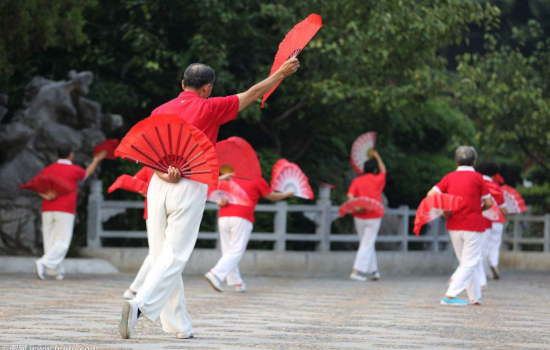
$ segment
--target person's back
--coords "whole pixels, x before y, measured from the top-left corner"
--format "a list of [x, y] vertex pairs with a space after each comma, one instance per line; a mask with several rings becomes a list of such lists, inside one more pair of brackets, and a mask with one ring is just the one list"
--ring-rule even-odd
[[221, 207], [219, 211], [219, 217], [230, 217], [235, 216], [243, 218], [253, 223], [255, 222], [254, 217], [254, 210], [260, 198], [269, 195], [272, 191], [272, 190], [264, 178], [258, 178], [250, 180], [234, 178], [230, 181], [233, 181], [239, 185], [247, 194], [249, 198], [254, 204], [254, 206], [246, 206], [230, 204]]
[[54, 211], [65, 212], [74, 214], [77, 202], [78, 188], [78, 181], [84, 180], [87, 176], [86, 170], [78, 166], [74, 165], [71, 161], [64, 159], [60, 159], [55, 163], [51, 164], [45, 168], [41, 173], [46, 174], [52, 174], [67, 181], [72, 187], [73, 191], [67, 194], [58, 196], [52, 200], [43, 199], [42, 204], [42, 212]]

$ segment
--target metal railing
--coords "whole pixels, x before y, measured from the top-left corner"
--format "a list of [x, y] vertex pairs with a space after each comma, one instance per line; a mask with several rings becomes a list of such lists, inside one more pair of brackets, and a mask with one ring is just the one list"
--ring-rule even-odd
[[[252, 232], [250, 240], [274, 242], [274, 251], [285, 251], [287, 243], [291, 241], [308, 242], [313, 242], [317, 251], [327, 252], [331, 251], [331, 243], [358, 242], [358, 236], [353, 233], [332, 233], [333, 222], [339, 217], [338, 206], [332, 205], [330, 198], [331, 192], [330, 187], [320, 187], [316, 204], [300, 205], [291, 205], [283, 201], [271, 205], [261, 204], [257, 205], [256, 212], [274, 213], [274, 223], [273, 232]], [[381, 230], [377, 238], [377, 244], [387, 244], [393, 250], [405, 251], [414, 250], [429, 250], [433, 251], [448, 250], [450, 239], [445, 229], [443, 220], [437, 220], [429, 224], [425, 234], [417, 237], [413, 234], [411, 224], [417, 211], [406, 206], [402, 206], [398, 208], [386, 208]], [[102, 247], [102, 238], [146, 238], [148, 234], [144, 231], [103, 230], [103, 223], [112, 217], [126, 212], [127, 209], [144, 209], [144, 201], [119, 201], [103, 200], [101, 181], [93, 181], [91, 187], [91, 192], [88, 202], [88, 210], [87, 243], [89, 247]], [[509, 247], [514, 251], [521, 251], [523, 246], [530, 245], [539, 247], [541, 251], [550, 252], [550, 214], [543, 216], [536, 216], [516, 215], [511, 217], [507, 223], [507, 228], [503, 241], [503, 247]], [[315, 233], [288, 233], [287, 226], [289, 213], [301, 213], [308, 219], [315, 223]], [[531, 223], [543, 223], [543, 228], [540, 237], [522, 237], [526, 226]], [[215, 240], [217, 247], [219, 235], [215, 232], [199, 232], [198, 240]], [[206, 203], [206, 211], [218, 211], [218, 206], [212, 203]], [[383, 223], [394, 223], [389, 227]]]

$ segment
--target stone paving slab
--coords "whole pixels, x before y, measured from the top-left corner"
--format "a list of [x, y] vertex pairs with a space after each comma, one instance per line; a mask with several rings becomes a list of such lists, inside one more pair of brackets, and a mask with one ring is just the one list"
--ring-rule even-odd
[[10, 349], [9, 345], [38, 345], [83, 347], [104, 349], [386, 349], [550, 349], [550, 273], [507, 273], [502, 281], [491, 282], [480, 307], [442, 307], [438, 303], [446, 288], [446, 276], [430, 277], [388, 277], [378, 282], [359, 283], [342, 279], [302, 279], [253, 277], [246, 280], [250, 291], [241, 294], [228, 290], [223, 294], [217, 293], [199, 276], [185, 278], [188, 309], [194, 321], [195, 340], [177, 340], [173, 334], [164, 333], [159, 324], [140, 319], [136, 327], [135, 338], [128, 340], [120, 339], [117, 328], [122, 304], [121, 294], [133, 279], [132, 275], [100, 276], [70, 276], [64, 281], [39, 281], [33, 276], [0, 275], [0, 348]]

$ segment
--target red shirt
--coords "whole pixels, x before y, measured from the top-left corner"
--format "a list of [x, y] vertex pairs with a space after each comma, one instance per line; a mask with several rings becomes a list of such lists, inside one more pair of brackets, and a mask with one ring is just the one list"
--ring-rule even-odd
[[[368, 197], [376, 200], [382, 203], [382, 193], [386, 183], [386, 173], [383, 172], [375, 175], [370, 173], [362, 175], [354, 179], [351, 184], [348, 193], [356, 197]], [[384, 215], [377, 215], [371, 211], [367, 211], [362, 214], [354, 214], [354, 217], [365, 219], [381, 218]]]
[[58, 196], [55, 200], [51, 201], [45, 200], [42, 201], [42, 212], [49, 212], [54, 211], [75, 214], [77, 202], [78, 188], [77, 182], [86, 179], [88, 174], [83, 168], [73, 165], [71, 161], [65, 159], [61, 159], [57, 162], [46, 167], [41, 173], [48, 174], [53, 174], [70, 182], [74, 187], [74, 191], [65, 195]]
[[489, 198], [490, 194], [481, 174], [475, 172], [474, 168], [469, 166], [459, 166], [457, 170], [446, 175], [434, 188], [439, 192], [463, 197], [462, 203], [460, 208], [452, 212], [450, 217], [447, 220], [447, 230], [454, 230], [480, 232], [484, 232], [486, 229], [485, 219], [482, 215], [482, 199]]
[[235, 178], [231, 179], [242, 187], [248, 195], [251, 201], [255, 203], [253, 207], [229, 204], [219, 209], [219, 217], [240, 217], [254, 223], [254, 209], [260, 198], [268, 195], [273, 192], [266, 180], [260, 177], [252, 180], [248, 180]]
[[[154, 174], [153, 170], [147, 167], [143, 167], [142, 169], [137, 172], [134, 176], [134, 178], [138, 179], [145, 182], [149, 185], [151, 179]], [[144, 203], [144, 213], [143, 218], [146, 219], [148, 218], [147, 205], [147, 198], [145, 198]], [[147, 194], [148, 193], [143, 194], [146, 196]]]
[[233, 120], [237, 117], [239, 106], [239, 98], [235, 95], [224, 97], [216, 97], [206, 99], [199, 97], [197, 93], [189, 91], [184, 91], [176, 98], [156, 108], [151, 115], [162, 114], [176, 114], [186, 121], [187, 123], [196, 127], [206, 135], [214, 145], [216, 144], [219, 127], [223, 124]]
[[[506, 207], [506, 202], [501, 188], [490, 176], [483, 175], [483, 178], [492, 198], [499, 210], [502, 208]], [[494, 221], [492, 221], [484, 217], [486, 224], [486, 228], [491, 228]], [[505, 219], [501, 219], [494, 222], [506, 222]]]

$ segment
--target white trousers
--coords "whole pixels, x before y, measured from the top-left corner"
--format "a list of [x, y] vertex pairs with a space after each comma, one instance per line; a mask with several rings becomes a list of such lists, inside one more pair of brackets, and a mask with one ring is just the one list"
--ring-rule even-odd
[[490, 234], [491, 234], [491, 229], [487, 229], [486, 231], [482, 233], [482, 257], [479, 262], [477, 268], [477, 276], [479, 283], [480, 287], [486, 286], [487, 284], [487, 277], [484, 264], [484, 259], [483, 259], [487, 246]]
[[466, 289], [470, 301], [480, 300], [481, 296], [481, 290], [478, 275], [479, 264], [482, 258], [482, 244], [483, 236], [481, 232], [463, 231], [449, 231], [455, 253], [459, 262], [459, 266], [453, 275], [452, 281], [447, 291], [446, 296], [455, 297]]
[[499, 263], [499, 255], [500, 247], [502, 242], [502, 238], [504, 227], [503, 223], [494, 222], [488, 236], [486, 247], [484, 251], [484, 259], [489, 266], [498, 267]]
[[211, 271], [217, 278], [223, 281], [227, 278], [227, 284], [231, 286], [243, 283], [238, 266], [239, 263], [246, 249], [254, 225], [248, 220], [238, 217], [220, 217], [218, 221], [222, 253], [222, 257]]
[[182, 273], [196, 242], [206, 200], [207, 185], [181, 178], [178, 184], [167, 183], [154, 175], [151, 180], [148, 190], [148, 239], [152, 266], [144, 282], [135, 299], [143, 315], [153, 322], [160, 316], [164, 332], [185, 332], [191, 330], [191, 320], [186, 310]]
[[381, 224], [381, 218], [371, 219], [366, 219], [354, 218], [355, 225], [360, 241], [360, 245], [356, 255], [356, 257], [353, 269], [363, 273], [373, 273], [378, 271], [375, 247], [375, 243]]
[[[141, 288], [142, 287], [146, 277], [150, 270], [152, 265], [150, 254], [148, 254], [144, 260], [134, 280], [130, 286], [129, 289], [137, 293]], [[146, 228], [148, 225], [148, 220], [146, 220]]]
[[47, 268], [46, 273], [49, 275], [55, 275], [64, 274], [65, 272], [62, 262], [66, 256], [71, 242], [73, 231], [75, 215], [70, 213], [52, 211], [42, 212], [42, 228], [43, 236], [44, 254], [38, 261]]

